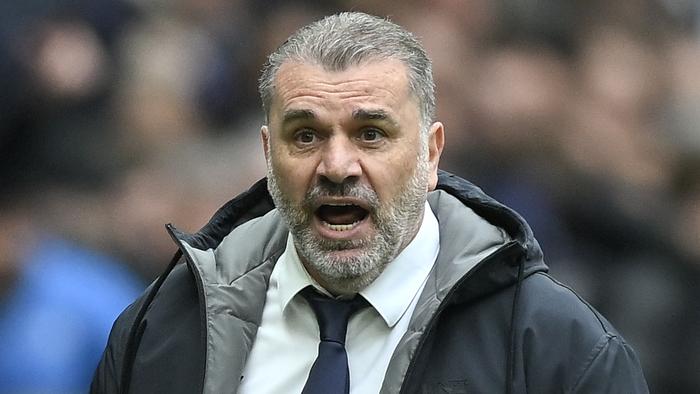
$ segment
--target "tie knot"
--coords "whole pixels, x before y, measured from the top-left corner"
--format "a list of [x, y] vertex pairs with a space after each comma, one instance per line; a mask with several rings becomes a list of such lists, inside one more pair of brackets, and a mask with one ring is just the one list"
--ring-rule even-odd
[[313, 310], [318, 322], [321, 341], [328, 341], [337, 342], [344, 345], [349, 318], [356, 312], [363, 308], [368, 306], [367, 301], [359, 294], [352, 299], [346, 300], [331, 298], [317, 292], [310, 285], [301, 291], [302, 296], [305, 298]]

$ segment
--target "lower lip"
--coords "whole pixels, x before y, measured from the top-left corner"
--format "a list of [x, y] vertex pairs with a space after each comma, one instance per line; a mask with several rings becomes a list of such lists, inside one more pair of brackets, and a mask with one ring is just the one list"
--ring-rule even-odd
[[342, 231], [334, 230], [330, 228], [316, 216], [314, 216], [313, 224], [317, 232], [324, 238], [336, 240], [346, 240], [359, 238], [369, 230], [371, 219], [369, 215], [368, 215], [353, 227], [350, 229]]

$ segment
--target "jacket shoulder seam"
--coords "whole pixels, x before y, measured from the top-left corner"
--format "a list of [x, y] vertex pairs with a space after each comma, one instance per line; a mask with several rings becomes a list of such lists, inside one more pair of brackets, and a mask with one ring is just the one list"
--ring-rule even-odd
[[621, 338], [618, 336], [613, 334], [607, 333], [602, 334], [600, 339], [592, 349], [586, 362], [583, 366], [580, 373], [576, 377], [572, 386], [568, 393], [574, 393], [590, 370], [597, 359], [599, 359], [610, 345], [610, 342]]
[[559, 281], [546, 272], [537, 272], [536, 275], [541, 275], [547, 278], [554, 284], [559, 287], [567, 290], [577, 298], [590, 312], [596, 319], [604, 333], [613, 336], [618, 336], [611, 332], [608, 326], [601, 318], [599, 314], [592, 305], [582, 298], [574, 289], [567, 285]]

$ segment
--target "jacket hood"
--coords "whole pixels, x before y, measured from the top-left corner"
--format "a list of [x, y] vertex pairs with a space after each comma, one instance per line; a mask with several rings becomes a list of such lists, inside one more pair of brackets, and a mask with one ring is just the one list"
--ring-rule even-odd
[[[496, 251], [480, 261], [477, 265], [465, 272], [463, 268], [455, 268], [455, 272], [442, 275], [446, 282], [442, 287], [455, 292], [450, 298], [450, 304], [468, 302], [511, 286], [535, 273], [549, 270], [543, 260], [542, 251], [529, 225], [518, 213], [487, 195], [477, 186], [459, 177], [444, 171], [439, 171], [437, 190], [445, 192], [457, 200], [491, 225], [507, 234], [507, 239]], [[446, 232], [463, 232], [467, 229], [447, 229]], [[438, 286], [437, 297], [447, 297]], [[441, 246], [441, 254], [448, 251]], [[468, 286], [460, 286], [468, 280]], [[447, 260], [452, 256], [441, 256]], [[489, 231], [482, 225], [482, 231]], [[461, 248], [461, 244], [456, 247]]]
[[443, 190], [457, 198], [476, 213], [494, 225], [505, 230], [509, 236], [525, 249], [528, 260], [537, 260], [542, 258], [542, 251], [529, 225], [518, 213], [484, 193], [480, 188], [468, 181], [445, 171], [439, 171], [437, 189]]

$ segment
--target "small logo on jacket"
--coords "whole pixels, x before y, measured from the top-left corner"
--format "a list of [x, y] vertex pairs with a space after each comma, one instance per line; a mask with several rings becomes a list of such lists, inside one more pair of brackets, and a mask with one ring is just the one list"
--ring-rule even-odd
[[449, 380], [451, 381], [432, 383], [434, 384], [426, 384], [423, 388], [422, 392], [432, 394], [467, 394], [468, 385], [466, 380]]

